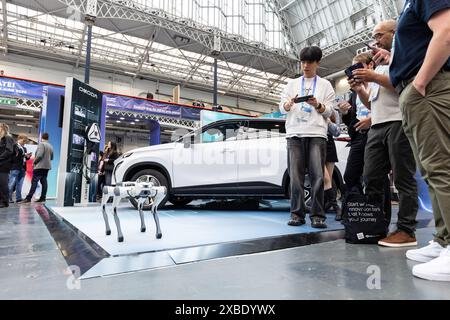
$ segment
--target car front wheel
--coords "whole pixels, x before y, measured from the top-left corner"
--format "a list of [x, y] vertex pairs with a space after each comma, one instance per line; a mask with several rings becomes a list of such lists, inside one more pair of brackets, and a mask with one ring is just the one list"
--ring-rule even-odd
[[[145, 169], [140, 171], [133, 175], [130, 181], [137, 182], [153, 183], [154, 186], [165, 186], [169, 190], [169, 186], [167, 178], [160, 172], [154, 169]], [[151, 210], [150, 200], [151, 199], [147, 199], [143, 206], [143, 210]], [[168, 200], [169, 196], [169, 191], [165, 197], [161, 202], [157, 208], [162, 208]], [[138, 202], [134, 199], [130, 199], [130, 201], [137, 210]]]

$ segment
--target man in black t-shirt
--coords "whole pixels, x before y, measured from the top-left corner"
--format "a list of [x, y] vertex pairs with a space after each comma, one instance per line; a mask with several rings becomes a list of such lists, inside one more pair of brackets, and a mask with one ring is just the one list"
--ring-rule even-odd
[[407, 0], [402, 13], [399, 18], [393, 56], [390, 68], [390, 77], [392, 84], [400, 94], [400, 104], [405, 132], [409, 139], [419, 168], [429, 187], [436, 227], [436, 233], [433, 241], [426, 247], [415, 250], [409, 250], [406, 255], [408, 259], [423, 262], [413, 267], [413, 274], [418, 277], [430, 280], [445, 281], [450, 281], [450, 146], [450, 0]]

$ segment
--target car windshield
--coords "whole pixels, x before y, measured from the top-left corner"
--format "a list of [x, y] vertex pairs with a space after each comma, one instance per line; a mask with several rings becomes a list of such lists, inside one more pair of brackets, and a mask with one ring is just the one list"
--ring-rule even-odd
[[222, 141], [235, 139], [241, 126], [239, 122], [223, 122], [221, 123], [213, 124], [209, 124], [193, 131], [188, 133], [176, 140], [178, 142], [182, 142], [189, 138], [194, 137], [195, 141], [199, 142], [201, 137], [201, 143], [218, 142]]
[[249, 121], [245, 127], [239, 122], [224, 122], [213, 124], [209, 124], [186, 134], [177, 140], [177, 142], [182, 142], [186, 139], [194, 137], [194, 141], [204, 143], [236, 140], [241, 133], [245, 139], [267, 138], [284, 136], [286, 134], [284, 123], [280, 122], [262, 121]]

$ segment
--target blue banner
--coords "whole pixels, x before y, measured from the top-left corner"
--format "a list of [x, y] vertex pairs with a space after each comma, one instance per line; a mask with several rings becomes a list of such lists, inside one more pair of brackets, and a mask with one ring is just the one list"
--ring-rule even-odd
[[196, 120], [196, 121], [200, 120], [200, 115], [201, 109], [184, 107], [181, 110], [181, 117], [184, 119]]
[[45, 85], [38, 83], [1, 77], [0, 80], [0, 94], [15, 97], [25, 98], [39, 100], [43, 100], [44, 90]]
[[[133, 111], [165, 116], [176, 118], [180, 118], [199, 121], [200, 119], [200, 109], [179, 106], [168, 103], [138, 99], [113, 95], [106, 95], [106, 108], [112, 108]], [[0, 95], [39, 100], [43, 100], [45, 87], [55, 87], [39, 83], [22, 80], [11, 79], [4, 77], [0, 77]]]
[[181, 114], [181, 107], [163, 103], [145, 100], [131, 98], [119, 96], [115, 96], [107, 95], [106, 100], [106, 104], [107, 108], [111, 108], [120, 109], [126, 111], [131, 111], [147, 113], [160, 115], [172, 117], [176, 118], [180, 118]]
[[130, 111], [153, 114], [158, 115], [171, 117], [176, 118], [181, 118], [195, 120], [200, 120], [200, 110], [198, 109], [179, 106], [168, 103], [138, 99], [127, 97], [111, 95], [106, 95], [106, 107], [108, 108], [119, 109], [125, 111]]

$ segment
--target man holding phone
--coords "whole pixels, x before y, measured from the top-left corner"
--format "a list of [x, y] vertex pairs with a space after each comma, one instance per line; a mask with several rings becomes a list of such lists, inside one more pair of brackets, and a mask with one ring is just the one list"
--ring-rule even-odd
[[17, 139], [17, 143], [14, 149], [14, 155], [12, 163], [12, 167], [10, 172], [8, 185], [9, 193], [9, 202], [12, 204], [13, 200], [12, 196], [15, 189], [16, 195], [16, 203], [23, 201], [22, 195], [21, 191], [22, 191], [23, 182], [26, 174], [26, 161], [31, 158], [31, 153], [28, 153], [25, 145], [28, 140], [27, 136], [23, 134], [20, 134]]
[[[418, 245], [415, 236], [417, 212], [418, 208], [417, 185], [415, 178], [416, 167], [411, 147], [402, 127], [402, 117], [399, 106], [399, 98], [389, 79], [389, 66], [379, 65], [375, 70], [365, 69], [357, 69], [353, 71], [354, 79], [349, 80], [350, 85], [367, 108], [371, 109], [371, 127], [368, 133], [367, 143], [364, 157], [364, 174], [367, 184], [365, 190], [371, 203], [383, 203], [384, 195], [384, 185], [386, 177], [392, 168], [394, 183], [399, 192], [399, 208], [397, 226], [397, 230], [390, 234], [386, 238], [379, 241], [379, 245], [390, 247], [404, 247]], [[373, 30], [373, 34], [377, 47], [390, 51], [392, 47], [392, 43], [396, 28], [396, 23], [393, 19], [378, 23]], [[370, 82], [369, 90], [360, 87], [363, 82]]]
[[324, 170], [328, 124], [327, 120], [332, 114], [335, 94], [331, 83], [317, 75], [317, 69], [322, 57], [322, 50], [318, 47], [313, 46], [304, 48], [300, 53], [300, 59], [303, 76], [289, 81], [282, 94], [279, 106], [280, 112], [287, 115], [286, 126], [288, 153], [288, 167], [290, 178], [291, 210], [291, 220], [287, 223], [292, 226], [299, 226], [305, 224], [305, 213], [304, 182], [307, 167], [311, 184], [311, 226], [315, 228], [326, 228], [324, 206]]

